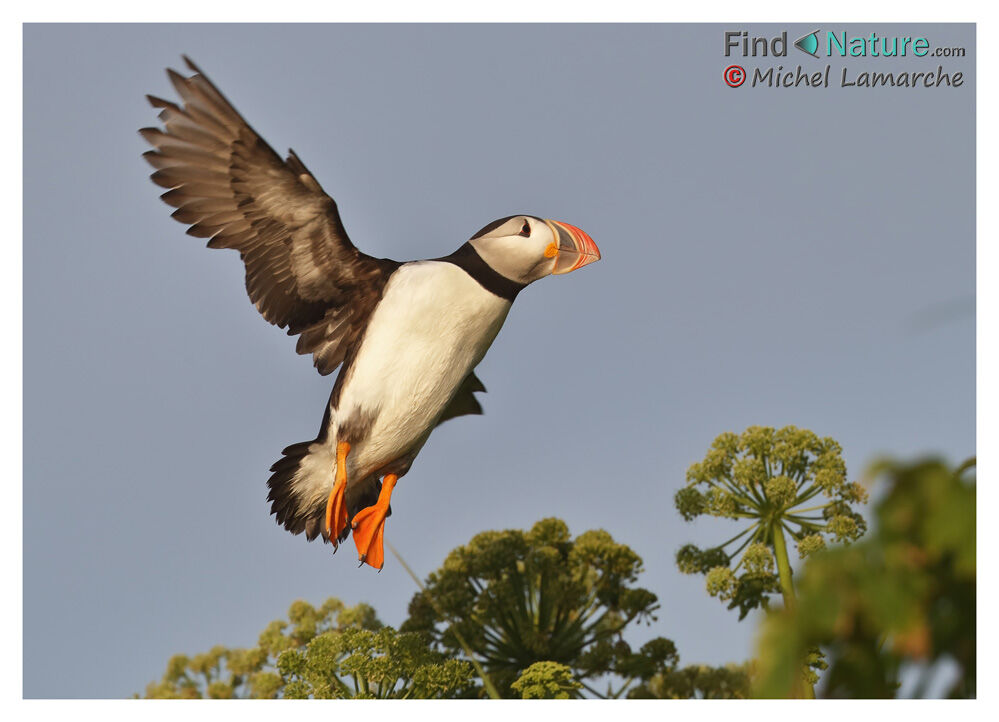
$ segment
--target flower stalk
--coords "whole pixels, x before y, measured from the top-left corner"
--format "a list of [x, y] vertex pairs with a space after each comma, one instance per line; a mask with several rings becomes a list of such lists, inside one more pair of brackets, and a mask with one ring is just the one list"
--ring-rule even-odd
[[[866, 529], [865, 519], [852, 507], [867, 500], [866, 490], [858, 483], [848, 483], [840, 445], [830, 437], [820, 438], [811, 431], [789, 426], [779, 429], [755, 426], [747, 428], [741, 435], [725, 433], [716, 438], [704, 459], [688, 468], [686, 485], [675, 494], [675, 507], [687, 522], [704, 515], [727, 519], [744, 525], [741, 531], [719, 545], [703, 549], [688, 543], [677, 552], [676, 559], [681, 572], [704, 574], [708, 593], [727, 603], [730, 609], [739, 609], [740, 620], [755, 608], [768, 608], [772, 598], [780, 594], [787, 609], [793, 609], [796, 601], [788, 543], [793, 541], [801, 558], [824, 548], [828, 542], [850, 542], [860, 537]], [[814, 697], [813, 685], [817, 678], [813, 669], [824, 669], [818, 650], [804, 672], [804, 696]]]

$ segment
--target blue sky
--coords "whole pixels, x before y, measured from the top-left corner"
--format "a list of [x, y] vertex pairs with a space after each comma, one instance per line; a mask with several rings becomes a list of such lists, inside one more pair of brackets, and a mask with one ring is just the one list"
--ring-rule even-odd
[[[319, 377], [283, 333], [262, 321], [245, 297], [239, 258], [184, 235], [148, 178], [137, 128], [156, 122], [143, 94], [173, 95], [162, 69], [191, 54], [278, 153], [292, 146], [334, 198], [354, 243], [369, 253], [405, 260], [447, 254], [493, 218], [523, 211], [579, 225], [597, 241], [605, 258], [578, 273], [539, 282], [522, 293], [478, 374], [487, 387], [484, 416], [451, 421], [438, 429], [396, 491], [386, 535], [421, 575], [480, 530], [528, 526], [547, 515], [565, 518], [574, 534], [600, 526], [644, 556], [643, 584], [661, 597], [660, 621], [630, 638], [673, 637], [684, 662], [734, 662], [751, 654], [753, 628], [706, 596], [701, 579], [679, 575], [672, 556], [681, 543], [720, 540], [724, 525], [685, 524], [672, 508], [672, 495], [717, 434], [754, 424], [803, 426], [840, 440], [853, 478], [876, 456], [939, 453], [954, 461], [975, 453], [974, 63], [971, 58], [946, 62], [966, 75], [963, 89], [782, 90], [724, 86], [723, 26], [338, 26], [28, 25], [24, 37], [24, 695], [30, 697], [124, 697], [161, 675], [168, 656], [221, 644], [246, 646], [295, 599], [368, 601], [389, 624], [400, 624], [415, 586], [391, 557], [381, 575], [281, 530], [267, 514], [266, 471], [285, 445], [315, 436], [333, 379]], [[972, 26], [917, 26], [935, 44], [975, 46]], [[46, 661], [55, 649], [80, 663], [72, 674], [53, 676]], [[885, 61], [874, 69], [931, 69], [928, 59]], [[785, 27], [753, 25], [753, 33], [775, 34]], [[853, 26], [857, 34], [901, 26]], [[789, 25], [789, 39], [815, 28]]]

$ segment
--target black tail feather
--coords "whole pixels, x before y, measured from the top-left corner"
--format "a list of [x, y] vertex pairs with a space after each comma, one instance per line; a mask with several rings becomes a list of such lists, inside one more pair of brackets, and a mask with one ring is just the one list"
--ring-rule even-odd
[[[276, 518], [277, 522], [293, 534], [306, 533], [307, 540], [311, 541], [321, 534], [325, 509], [321, 496], [312, 489], [316, 482], [322, 485], [322, 480], [310, 480], [301, 468], [302, 461], [310, 454], [310, 448], [316, 441], [308, 441], [290, 445], [282, 451], [283, 457], [273, 464], [270, 470], [273, 472], [267, 483], [269, 490], [267, 500], [271, 502], [271, 512]], [[331, 468], [328, 473], [331, 480], [333, 472]]]

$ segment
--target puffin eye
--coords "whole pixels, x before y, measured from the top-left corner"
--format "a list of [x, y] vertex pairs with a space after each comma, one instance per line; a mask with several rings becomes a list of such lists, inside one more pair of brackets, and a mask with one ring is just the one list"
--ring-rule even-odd
[[524, 224], [520, 231], [518, 235], [526, 237], [530, 237], [531, 229], [529, 222], [525, 220]]

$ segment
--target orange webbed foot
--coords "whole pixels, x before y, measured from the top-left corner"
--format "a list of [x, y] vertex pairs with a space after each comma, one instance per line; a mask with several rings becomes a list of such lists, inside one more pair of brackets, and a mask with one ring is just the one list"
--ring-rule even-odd
[[346, 442], [338, 442], [336, 452], [337, 462], [334, 486], [327, 502], [325, 516], [325, 528], [333, 545], [337, 548], [339, 538], [347, 526], [347, 510], [345, 500], [345, 492], [347, 480], [346, 465], [346, 457], [350, 450], [350, 444]]
[[358, 552], [359, 561], [381, 570], [384, 562], [384, 551], [383, 547], [384, 533], [384, 526], [393, 488], [397, 480], [397, 475], [388, 473], [383, 480], [378, 500], [375, 504], [359, 511], [352, 520], [353, 536]]

